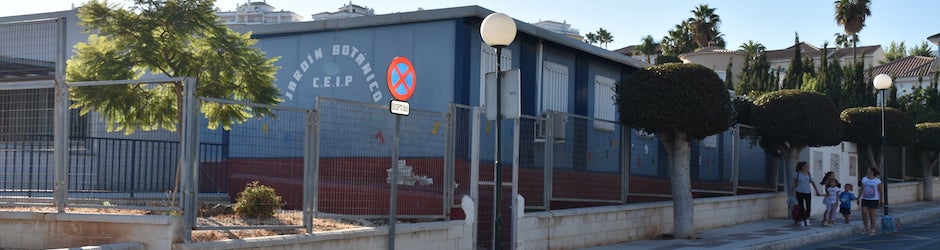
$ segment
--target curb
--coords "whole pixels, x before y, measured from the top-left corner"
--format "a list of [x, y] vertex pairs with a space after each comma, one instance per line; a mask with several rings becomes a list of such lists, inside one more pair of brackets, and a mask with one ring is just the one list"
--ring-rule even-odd
[[[794, 235], [794, 237], [773, 241], [763, 242], [739, 248], [740, 249], [791, 249], [823, 241], [846, 236], [861, 232], [863, 225], [854, 225], [856, 226], [827, 229], [823, 232], [812, 231], [805, 234]], [[925, 210], [913, 211], [901, 214], [897, 214], [896, 217], [900, 222], [916, 221], [938, 217], [940, 217], [940, 207]]]

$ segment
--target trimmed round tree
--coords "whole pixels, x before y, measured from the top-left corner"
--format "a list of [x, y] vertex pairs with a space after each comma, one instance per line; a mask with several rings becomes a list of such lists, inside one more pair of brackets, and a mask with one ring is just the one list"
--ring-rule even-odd
[[[837, 145], [841, 143], [842, 137], [842, 124], [839, 118], [839, 109], [826, 97], [818, 93], [792, 89], [770, 92], [762, 95], [755, 100], [751, 116], [752, 122], [756, 128], [762, 144], [767, 150], [779, 152], [787, 157], [789, 171], [786, 171], [786, 180], [790, 180], [795, 170], [796, 160], [803, 149], [807, 147]], [[792, 189], [790, 181], [785, 181], [787, 193]]]
[[923, 123], [915, 124], [914, 142], [919, 154], [918, 154], [922, 169], [923, 185], [923, 196], [924, 200], [932, 200], [933, 195], [932, 188], [932, 173], [936, 165], [940, 155], [940, 122], [927, 122]]
[[[882, 154], [882, 107], [859, 107], [845, 109], [841, 114], [841, 119], [844, 124], [845, 133], [844, 140], [856, 143], [867, 151], [868, 159], [872, 166], [876, 166], [884, 174], [883, 178], [887, 179], [887, 173], [885, 167], [880, 165]], [[884, 110], [884, 122], [887, 145], [904, 146], [914, 145], [914, 124], [908, 115], [898, 109], [887, 107]]]
[[635, 72], [616, 86], [616, 98], [621, 122], [629, 127], [655, 134], [663, 144], [669, 157], [671, 185], [674, 207], [674, 228], [675, 238], [695, 238], [690, 169], [690, 140], [702, 139], [708, 136], [716, 134], [729, 128], [731, 119], [730, 97], [721, 80], [713, 70], [697, 64], [669, 63], [650, 67]]

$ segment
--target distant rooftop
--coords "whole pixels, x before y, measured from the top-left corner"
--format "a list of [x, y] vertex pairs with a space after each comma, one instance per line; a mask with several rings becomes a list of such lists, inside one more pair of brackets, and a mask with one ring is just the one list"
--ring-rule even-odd
[[583, 40], [583, 38], [580, 34], [579, 30], [571, 28], [571, 25], [566, 23], [565, 21], [561, 22], [550, 20], [545, 20], [532, 24], [538, 27], [543, 28], [556, 33], [562, 34], [577, 40]]
[[314, 21], [321, 20], [335, 19], [342, 18], [355, 17], [366, 16], [370, 16], [375, 15], [374, 10], [370, 8], [354, 4], [350, 1], [349, 3], [341, 7], [335, 12], [323, 12], [311, 15]]
[[936, 62], [935, 57], [913, 56], [907, 56], [873, 68], [871, 69], [872, 75], [883, 74], [888, 74], [895, 78], [927, 76], [934, 68]]
[[274, 7], [264, 2], [249, 2], [247, 3], [238, 5], [235, 11], [222, 11], [217, 8], [216, 13], [221, 21], [228, 25], [246, 25], [269, 24], [293, 22], [298, 22], [303, 20], [303, 17], [293, 12], [284, 10], [276, 11]]

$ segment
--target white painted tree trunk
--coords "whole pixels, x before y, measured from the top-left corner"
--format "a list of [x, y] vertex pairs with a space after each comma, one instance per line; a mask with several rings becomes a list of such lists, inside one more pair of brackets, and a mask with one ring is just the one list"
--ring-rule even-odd
[[663, 142], [669, 157], [670, 169], [669, 168], [673, 201], [674, 229], [674, 239], [696, 239], [694, 223], [694, 207], [691, 187], [690, 164], [690, 152], [689, 141], [685, 132], [659, 133], [661, 142]]
[[922, 173], [923, 200], [928, 201], [933, 200], [932, 183], [933, 178], [932, 173], [934, 168], [937, 164], [939, 152], [930, 152], [920, 151], [919, 156], [921, 165]]

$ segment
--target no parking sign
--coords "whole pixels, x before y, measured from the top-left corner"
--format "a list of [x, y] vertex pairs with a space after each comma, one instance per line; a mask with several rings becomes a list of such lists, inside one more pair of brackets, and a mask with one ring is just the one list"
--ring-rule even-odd
[[394, 58], [389, 64], [387, 72], [387, 84], [389, 91], [393, 97], [390, 104], [390, 112], [394, 114], [403, 115], [409, 115], [409, 105], [406, 101], [412, 96], [416, 87], [417, 78], [415, 69], [411, 61], [404, 57], [399, 56]]

